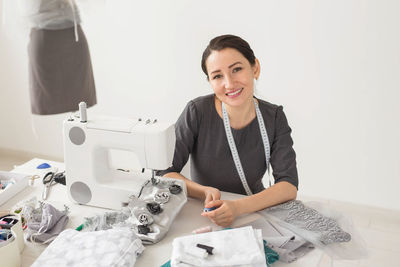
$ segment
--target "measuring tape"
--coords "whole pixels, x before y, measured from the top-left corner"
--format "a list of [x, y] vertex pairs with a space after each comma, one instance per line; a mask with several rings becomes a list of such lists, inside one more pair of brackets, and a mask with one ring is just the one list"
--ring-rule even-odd
[[[252, 192], [248, 185], [242, 166], [240, 159], [231, 130], [229, 118], [224, 104], [222, 101], [222, 111], [224, 126], [228, 142], [234, 162], [239, 176], [247, 195], [252, 195]], [[267, 171], [269, 170], [270, 152], [270, 146], [267, 132], [262, 115], [260, 111], [257, 103], [255, 99], [253, 99], [254, 103], [259, 126], [261, 135], [263, 141], [266, 161]], [[269, 184], [271, 187], [271, 180], [269, 180]]]

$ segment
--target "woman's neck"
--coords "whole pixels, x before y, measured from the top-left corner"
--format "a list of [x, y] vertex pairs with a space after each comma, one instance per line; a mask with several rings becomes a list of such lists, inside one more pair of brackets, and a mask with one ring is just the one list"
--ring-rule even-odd
[[[249, 124], [256, 116], [255, 108], [253, 98], [250, 99], [241, 106], [230, 106], [225, 104], [225, 108], [228, 114], [230, 122], [230, 126], [235, 129], [239, 129], [243, 128]], [[218, 114], [222, 117], [222, 105], [221, 101], [217, 98], [215, 96], [215, 101], [216, 107]]]

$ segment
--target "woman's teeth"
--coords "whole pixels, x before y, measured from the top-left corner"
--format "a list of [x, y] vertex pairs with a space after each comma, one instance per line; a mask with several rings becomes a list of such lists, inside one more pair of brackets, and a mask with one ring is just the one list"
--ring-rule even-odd
[[242, 93], [240, 92], [244, 89], [242, 88], [240, 89], [235, 91], [231, 93], [227, 93], [226, 95], [231, 96], [238, 95], [236, 94]]

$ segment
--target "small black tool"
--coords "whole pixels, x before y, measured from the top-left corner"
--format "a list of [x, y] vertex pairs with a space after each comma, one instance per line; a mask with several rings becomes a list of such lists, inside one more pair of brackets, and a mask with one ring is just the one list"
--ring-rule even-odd
[[66, 185], [66, 179], [65, 172], [59, 172], [61, 173], [56, 173], [54, 176], [54, 181], [57, 183], [64, 185]]
[[200, 248], [205, 249], [209, 255], [213, 255], [212, 251], [213, 251], [214, 248], [213, 247], [202, 244], [197, 244], [196, 246]]

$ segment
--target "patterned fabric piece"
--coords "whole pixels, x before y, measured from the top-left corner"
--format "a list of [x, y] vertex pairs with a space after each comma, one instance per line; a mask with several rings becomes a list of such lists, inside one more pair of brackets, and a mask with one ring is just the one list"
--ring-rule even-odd
[[[126, 224], [131, 226], [134, 231], [144, 244], [154, 244], [161, 240], [167, 233], [173, 221], [184, 205], [187, 202], [186, 189], [184, 181], [168, 178], [157, 178], [147, 183], [143, 187], [142, 192], [139, 198], [132, 199], [128, 206], [132, 215], [126, 220]], [[148, 228], [149, 232], [145, 234], [141, 231], [139, 231], [139, 226]]]
[[121, 223], [122, 223], [129, 218], [130, 214], [128, 211], [110, 211], [112, 212], [107, 212], [91, 217], [86, 217], [85, 220], [86, 220], [84, 226], [83, 230], [84, 232], [95, 231], [112, 229], [114, 225]]
[[284, 221], [288, 223], [309, 231], [319, 234], [319, 239], [322, 244], [326, 245], [334, 243], [347, 242], [351, 241], [351, 235], [341, 229], [337, 222], [331, 218], [323, 216], [316, 210], [306, 206], [300, 201], [296, 200], [293, 200], [268, 208], [265, 211], [269, 214], [275, 216]]
[[144, 244], [153, 244], [159, 242], [167, 233], [173, 221], [184, 205], [187, 201], [186, 185], [183, 181], [170, 178], [156, 178], [153, 180], [148, 180], [143, 186], [140, 195], [137, 197], [132, 196], [127, 206], [120, 211], [108, 212], [93, 217], [87, 218], [84, 227], [82, 231], [94, 231], [121, 228], [128, 228], [134, 231], [137, 236], [142, 240]]
[[102, 266], [107, 267], [111, 266], [115, 267], [130, 266], [134, 266], [137, 257], [143, 252], [144, 248], [141, 242], [132, 231], [125, 229], [112, 229], [103, 231], [87, 232], [79, 232], [71, 229], [67, 229], [60, 234], [45, 250], [34, 263], [32, 267], [75, 266], [73, 267]]

